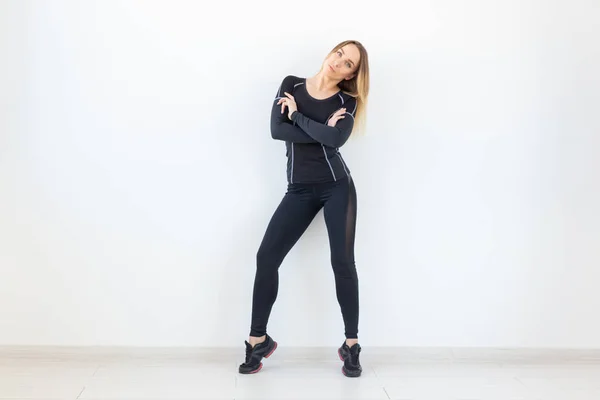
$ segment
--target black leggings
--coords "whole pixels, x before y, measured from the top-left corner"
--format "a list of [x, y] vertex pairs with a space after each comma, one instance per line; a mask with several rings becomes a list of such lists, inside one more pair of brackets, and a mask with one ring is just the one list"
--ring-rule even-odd
[[328, 232], [331, 252], [331, 261], [335, 277], [337, 297], [345, 325], [345, 337], [352, 339], [357, 338], [358, 332], [359, 300], [358, 279], [355, 265], [354, 248], [357, 205], [355, 186], [350, 176], [332, 183], [310, 184], [289, 184], [287, 192], [271, 219], [257, 254], [257, 267], [254, 285], [251, 329], [250, 336], [259, 337], [265, 335], [269, 317], [278, 292], [278, 270], [286, 256], [308, 227], [320, 209], [324, 207], [324, 216]]

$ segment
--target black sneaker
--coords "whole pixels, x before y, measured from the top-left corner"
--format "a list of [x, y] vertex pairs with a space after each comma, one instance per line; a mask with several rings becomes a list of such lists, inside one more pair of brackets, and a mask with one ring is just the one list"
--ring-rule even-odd
[[350, 347], [345, 343], [338, 349], [338, 354], [340, 358], [344, 363], [342, 370], [345, 376], [350, 377], [359, 377], [362, 372], [362, 368], [360, 364], [359, 355], [361, 351], [361, 347], [358, 343]]
[[245, 342], [246, 346], [246, 358], [244, 363], [239, 366], [239, 373], [244, 374], [253, 374], [259, 372], [263, 365], [261, 361], [263, 357], [268, 359], [277, 347], [277, 343], [267, 334], [265, 341], [252, 347], [247, 341]]

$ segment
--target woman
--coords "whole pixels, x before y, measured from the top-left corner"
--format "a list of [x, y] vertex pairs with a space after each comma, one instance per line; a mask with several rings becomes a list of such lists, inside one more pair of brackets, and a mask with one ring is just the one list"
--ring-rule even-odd
[[239, 372], [244, 374], [257, 373], [262, 367], [262, 357], [268, 358], [275, 350], [278, 344], [266, 333], [267, 322], [278, 292], [278, 270], [285, 257], [308, 227], [322, 207], [328, 232], [337, 296], [344, 322], [346, 340], [337, 352], [344, 363], [342, 370], [347, 377], [359, 377], [362, 371], [359, 360], [360, 346], [358, 342], [359, 289], [354, 257], [354, 245], [356, 218], [356, 191], [350, 172], [338, 149], [349, 139], [355, 124], [363, 120], [369, 87], [368, 55], [362, 44], [356, 41], [344, 41], [336, 46], [325, 59], [321, 69], [315, 76], [308, 78], [288, 76], [283, 80], [273, 104], [271, 115], [271, 134], [274, 139], [285, 141], [287, 150], [287, 170], [288, 190], [271, 219], [257, 254], [257, 267], [254, 285], [250, 338], [246, 343], [246, 360], [239, 368]]

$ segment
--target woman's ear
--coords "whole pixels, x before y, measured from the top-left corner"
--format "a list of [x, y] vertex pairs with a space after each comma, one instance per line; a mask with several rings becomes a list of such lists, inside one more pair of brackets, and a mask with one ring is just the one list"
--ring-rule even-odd
[[345, 80], [350, 80], [352, 79], [357, 75], [353, 74], [345, 78]]

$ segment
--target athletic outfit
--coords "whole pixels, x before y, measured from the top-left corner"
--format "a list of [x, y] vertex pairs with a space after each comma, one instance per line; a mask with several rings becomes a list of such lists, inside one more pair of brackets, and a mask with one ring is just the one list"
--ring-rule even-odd
[[[307, 91], [305, 78], [287, 76], [281, 84], [272, 105], [271, 118], [271, 134], [273, 139], [285, 141], [287, 161], [287, 191], [270, 221], [257, 254], [257, 266], [254, 287], [250, 336], [259, 337], [267, 335], [266, 343], [254, 347], [259, 356], [252, 356], [252, 348], [247, 348], [247, 361], [239, 368], [242, 373], [258, 372], [262, 354], [271, 354], [277, 345], [267, 334], [267, 323], [278, 292], [278, 270], [286, 256], [308, 227], [318, 212], [323, 208], [330, 244], [332, 265], [335, 277], [337, 297], [344, 321], [346, 338], [357, 338], [358, 330], [359, 300], [358, 281], [354, 257], [354, 248], [356, 217], [356, 191], [350, 172], [339, 151], [351, 135], [357, 106], [356, 99], [341, 91], [325, 99], [314, 99]], [[299, 109], [288, 119], [288, 108], [281, 114], [281, 106], [276, 103], [285, 96], [285, 91], [293, 96]], [[354, 345], [355, 363], [347, 361], [344, 373], [349, 376], [359, 376], [360, 370], [351, 370], [358, 360], [359, 345]], [[343, 119], [339, 119], [333, 128], [326, 123], [340, 107], [347, 109]], [[350, 354], [350, 349], [341, 349], [340, 358]]]

